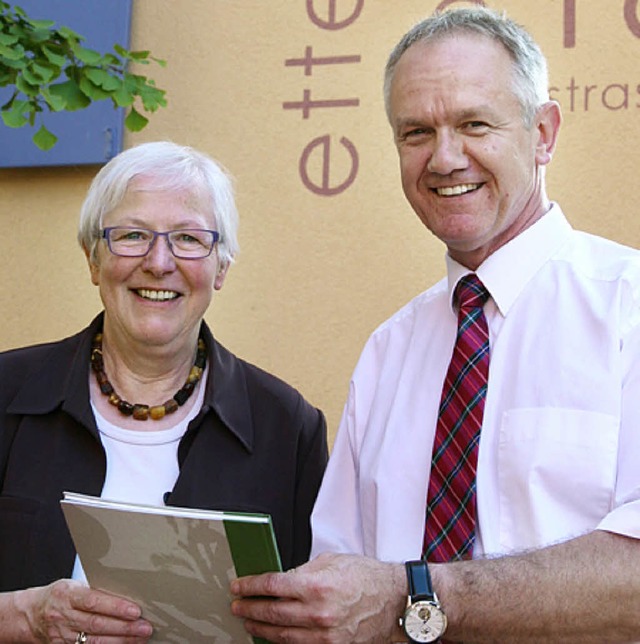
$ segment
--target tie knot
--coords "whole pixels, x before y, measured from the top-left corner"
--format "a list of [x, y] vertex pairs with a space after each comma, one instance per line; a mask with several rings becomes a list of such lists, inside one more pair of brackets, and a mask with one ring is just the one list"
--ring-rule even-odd
[[460, 309], [466, 309], [481, 308], [485, 304], [489, 297], [489, 292], [477, 276], [476, 274], [472, 273], [463, 277], [456, 286], [455, 291], [455, 297]]

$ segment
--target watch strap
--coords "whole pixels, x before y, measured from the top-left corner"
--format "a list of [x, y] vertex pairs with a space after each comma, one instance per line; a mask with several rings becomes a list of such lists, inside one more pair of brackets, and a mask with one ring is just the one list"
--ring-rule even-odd
[[422, 600], [431, 601], [435, 601], [435, 594], [433, 590], [430, 574], [427, 563], [423, 560], [415, 560], [405, 562], [405, 566], [406, 570], [409, 588], [409, 595], [412, 603]]

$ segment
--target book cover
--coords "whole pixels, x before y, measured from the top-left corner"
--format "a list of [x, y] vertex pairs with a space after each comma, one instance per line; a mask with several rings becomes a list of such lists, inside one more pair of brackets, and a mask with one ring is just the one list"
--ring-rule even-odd
[[221, 644], [264, 642], [247, 634], [240, 620], [231, 614], [229, 583], [235, 577], [282, 569], [270, 515], [226, 512], [170, 507], [161, 507], [115, 502], [90, 496], [66, 492], [61, 502], [63, 511], [90, 586], [130, 598], [141, 606], [144, 617], [155, 626], [152, 641], [181, 643], [210, 642]]

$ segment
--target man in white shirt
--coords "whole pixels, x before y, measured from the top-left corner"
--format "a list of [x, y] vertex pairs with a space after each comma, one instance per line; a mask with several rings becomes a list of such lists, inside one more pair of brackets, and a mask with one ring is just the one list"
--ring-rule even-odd
[[[558, 207], [546, 195], [544, 172], [554, 150], [561, 119], [559, 106], [548, 98], [546, 61], [527, 33], [505, 17], [483, 8], [456, 10], [427, 19], [406, 34], [391, 54], [385, 76], [386, 107], [398, 150], [404, 194], [426, 227], [447, 245], [447, 278], [417, 297], [377, 329], [367, 343], [351, 381], [349, 396], [313, 517], [315, 559], [289, 574], [245, 578], [231, 584], [239, 597], [232, 609], [245, 619], [248, 631], [274, 642], [375, 642], [408, 641], [398, 624], [410, 589], [402, 562], [421, 559], [431, 458], [443, 380], [458, 331], [453, 290], [462, 276], [475, 272], [491, 295], [484, 309], [490, 337], [490, 368], [478, 454], [476, 524], [472, 560], [429, 565], [439, 621], [434, 627], [428, 615], [409, 641], [434, 642], [442, 633], [448, 641], [591, 643], [640, 641], [640, 436], [635, 413], [640, 400], [640, 252], [573, 230]], [[279, 597], [278, 601], [248, 599], [254, 595]]]

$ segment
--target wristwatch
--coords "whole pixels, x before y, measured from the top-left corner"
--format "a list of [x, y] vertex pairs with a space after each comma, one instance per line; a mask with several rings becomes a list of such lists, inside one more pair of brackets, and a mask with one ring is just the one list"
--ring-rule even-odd
[[409, 594], [407, 608], [404, 615], [400, 620], [400, 624], [403, 628], [410, 642], [421, 643], [437, 642], [444, 633], [447, 626], [447, 619], [432, 588], [431, 578], [426, 561], [421, 560], [405, 562], [409, 588]]

